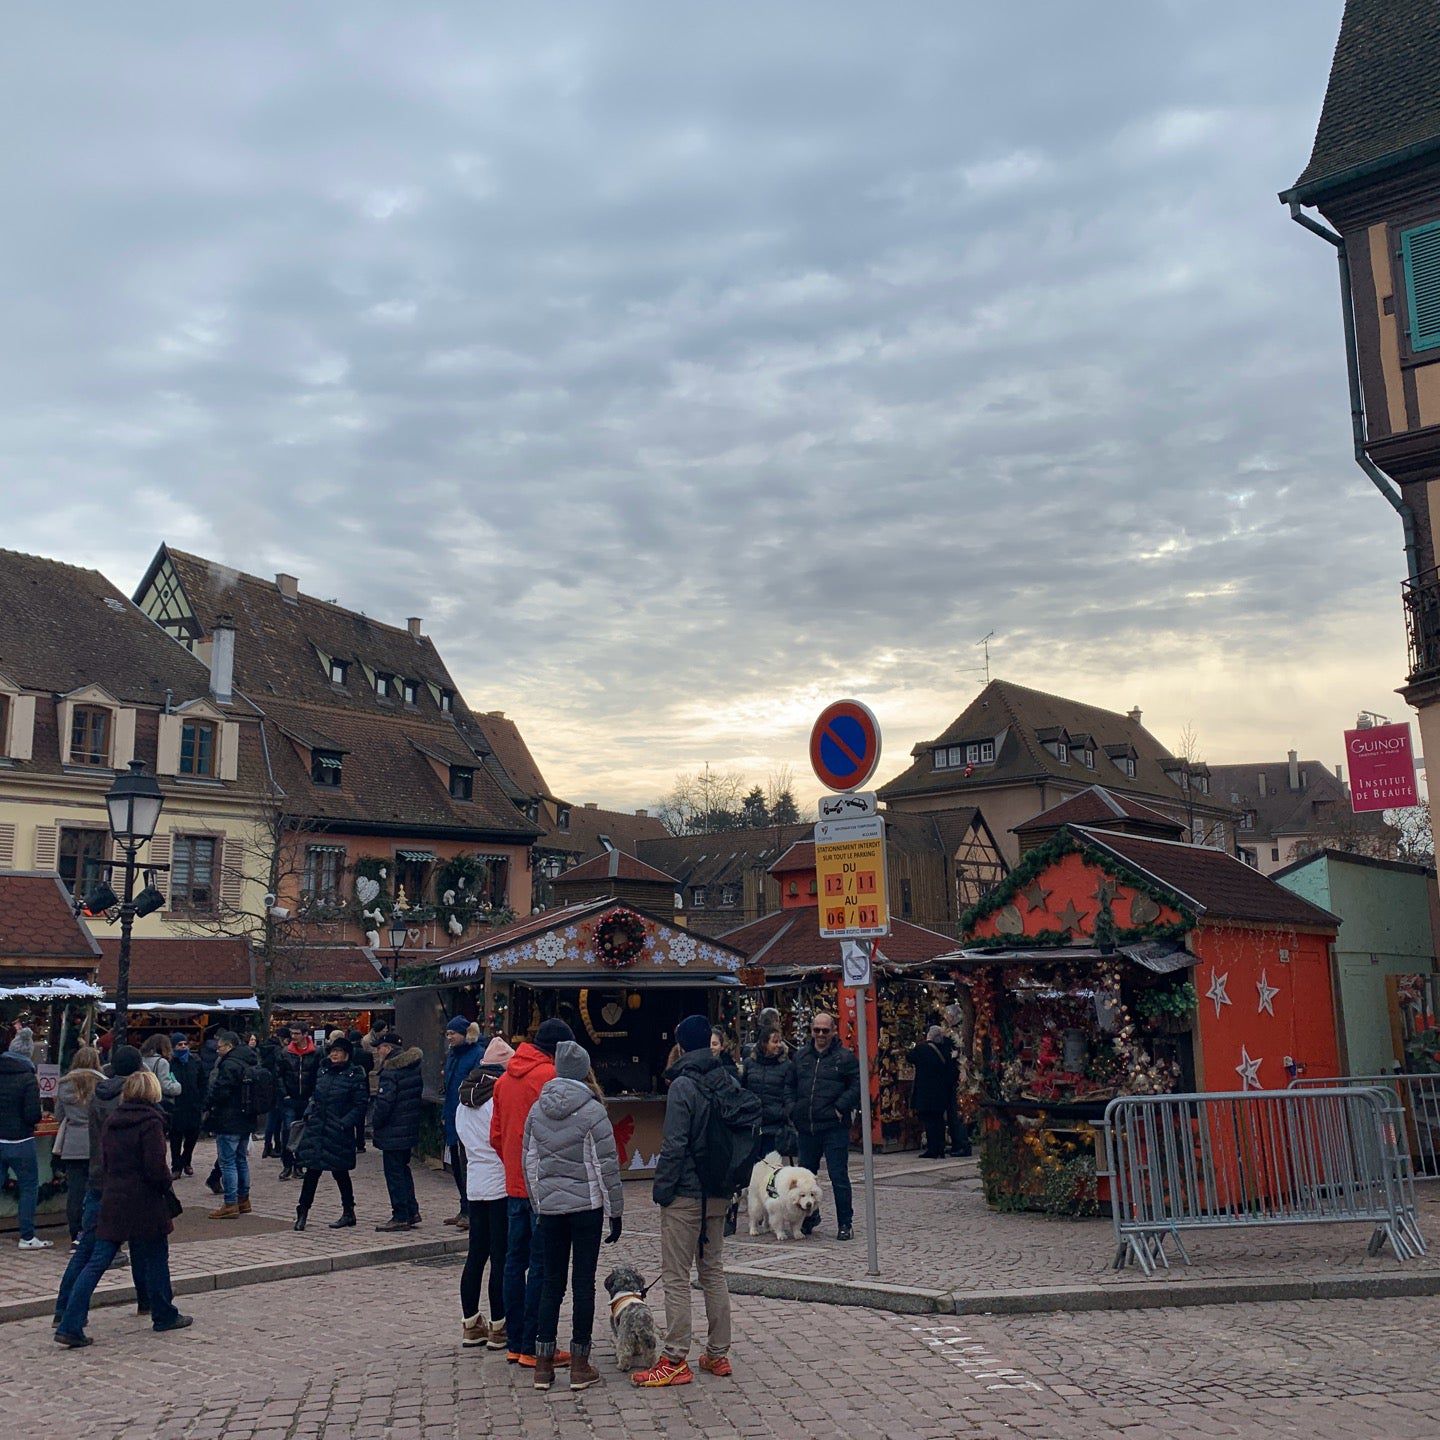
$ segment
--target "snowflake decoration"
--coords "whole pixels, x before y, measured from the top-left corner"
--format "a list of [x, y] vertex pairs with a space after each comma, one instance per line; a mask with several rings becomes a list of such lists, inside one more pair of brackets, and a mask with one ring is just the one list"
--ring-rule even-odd
[[563, 938], [559, 933], [551, 932], [541, 937], [536, 943], [536, 955], [549, 968], [553, 968], [566, 956], [566, 946]]
[[680, 933], [672, 937], [670, 948], [672, 957], [676, 964], [683, 968], [696, 958], [698, 951], [697, 942], [693, 936], [687, 933]]

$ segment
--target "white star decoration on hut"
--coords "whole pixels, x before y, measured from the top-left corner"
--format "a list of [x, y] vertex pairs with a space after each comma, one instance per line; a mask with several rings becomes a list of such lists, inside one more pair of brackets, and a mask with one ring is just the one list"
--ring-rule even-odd
[[1240, 1062], [1235, 1068], [1242, 1080], [1242, 1089], [1246, 1090], [1262, 1088], [1258, 1078], [1258, 1070], [1263, 1062], [1262, 1058], [1249, 1058], [1246, 1047], [1242, 1044]]
[[1206, 992], [1206, 997], [1214, 1002], [1216, 1018], [1220, 1015], [1221, 1007], [1232, 1003], [1226, 992], [1228, 981], [1228, 972], [1221, 973], [1212, 969], [1212, 976], [1210, 985]]
[[1279, 992], [1278, 987], [1269, 986], [1266, 972], [1263, 968], [1257, 982], [1258, 998], [1258, 1006], [1257, 1013], [1266, 1013], [1274, 1017], [1273, 1001]]

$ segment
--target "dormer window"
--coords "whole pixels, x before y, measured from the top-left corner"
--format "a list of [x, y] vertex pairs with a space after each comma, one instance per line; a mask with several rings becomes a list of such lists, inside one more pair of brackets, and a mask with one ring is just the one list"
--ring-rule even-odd
[[1241, 813], [1239, 824], [1239, 828], [1243, 830], [1253, 831], [1256, 827], [1257, 815], [1254, 810], [1247, 810]]
[[413, 706], [417, 705], [418, 685], [414, 680], [407, 679], [402, 682], [404, 704], [408, 706]]
[[1210, 778], [1208, 774], [1203, 772], [1196, 772], [1193, 776], [1193, 781], [1195, 789], [1202, 794], [1207, 796], [1210, 792]]
[[217, 727], [213, 722], [187, 719], [182, 723], [181, 730], [178, 774], [212, 779], [216, 775]]
[[473, 795], [473, 768], [452, 765], [450, 769], [449, 792], [452, 798], [462, 801], [470, 801]]
[[739, 886], [733, 884], [721, 885], [719, 902], [722, 907], [733, 907], [738, 905], [740, 896]]
[[691, 905], [695, 907], [704, 906], [707, 902], [707, 891], [705, 886], [693, 886], [690, 891]]
[[348, 673], [348, 663], [339, 659], [331, 659], [329, 663], [329, 677], [332, 684], [339, 686], [346, 686]]
[[340, 788], [342, 775], [342, 758], [339, 752], [320, 750], [313, 750], [311, 760], [311, 778], [315, 784], [333, 788]]
[[993, 763], [995, 757], [994, 752], [994, 741], [987, 740], [981, 742], [968, 744], [965, 748], [965, 760], [967, 764], [980, 764]]
[[563, 832], [568, 832], [570, 828], [571, 812], [570, 807], [564, 806], [560, 806], [557, 812], [557, 828]]
[[1069, 746], [1064, 740], [1055, 742], [1055, 755], [1059, 762], [1063, 764], [1068, 764], [1069, 760]]
[[110, 763], [110, 711], [90, 706], [75, 706], [71, 716], [71, 731], [70, 762], [77, 765], [106, 766]]
[[1136, 777], [1136, 762], [1134, 757], [1129, 755], [1115, 756], [1115, 763], [1125, 776], [1132, 779]]
[[383, 698], [390, 698], [393, 693], [391, 676], [378, 672], [375, 677], [375, 690], [378, 697]]
[[440, 708], [443, 713], [453, 713], [454, 703], [454, 692], [443, 688], [440, 692]]
[[1087, 768], [1093, 770], [1095, 767], [1095, 753], [1093, 749], [1085, 748], [1080, 753], [1082, 764]]

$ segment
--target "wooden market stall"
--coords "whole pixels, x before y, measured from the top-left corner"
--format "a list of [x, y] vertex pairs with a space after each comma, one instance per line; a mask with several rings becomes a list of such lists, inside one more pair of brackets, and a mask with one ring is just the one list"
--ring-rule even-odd
[[982, 1112], [982, 1177], [991, 1205], [1089, 1214], [1108, 1197], [1096, 1181], [1095, 1128], [1109, 1099], [1124, 1093], [1282, 1088], [1298, 1074], [1334, 1075], [1341, 1051], [1331, 956], [1338, 920], [1224, 852], [1138, 834], [1064, 825], [1025, 854], [1016, 870], [963, 918], [967, 938], [956, 958], [970, 985], [974, 1016], [970, 1043]]
[[[474, 1016], [486, 1034], [504, 1034], [514, 1043], [532, 1037], [545, 1018], [563, 1018], [590, 1053], [614, 1126], [623, 1171], [632, 1177], [650, 1173], [659, 1151], [664, 1109], [663, 1079], [678, 1022], [691, 1013], [705, 1013], [716, 1023], [733, 1023], [733, 997], [744, 955], [727, 942], [694, 935], [669, 917], [644, 910], [606, 894], [532, 916], [439, 956], [439, 992], [452, 992], [428, 1008], [428, 1029], [450, 1009]], [[404, 991], [403, 1014], [427, 1014]], [[419, 1042], [440, 1054], [441, 1036]]]

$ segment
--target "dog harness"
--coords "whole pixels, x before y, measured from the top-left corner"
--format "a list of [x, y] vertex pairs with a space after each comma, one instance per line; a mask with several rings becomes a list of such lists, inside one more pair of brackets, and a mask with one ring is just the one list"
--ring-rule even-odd
[[630, 1306], [644, 1303], [644, 1293], [639, 1291], [631, 1291], [617, 1293], [611, 1300], [610, 1306], [612, 1322], [618, 1319], [621, 1313]]
[[779, 1168], [785, 1167], [770, 1167], [766, 1161], [762, 1160], [758, 1163], [766, 1166], [770, 1173], [765, 1188], [765, 1193], [768, 1198], [779, 1198], [779, 1193], [776, 1184]]

